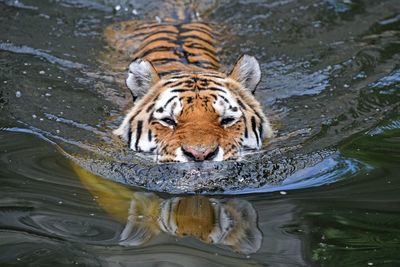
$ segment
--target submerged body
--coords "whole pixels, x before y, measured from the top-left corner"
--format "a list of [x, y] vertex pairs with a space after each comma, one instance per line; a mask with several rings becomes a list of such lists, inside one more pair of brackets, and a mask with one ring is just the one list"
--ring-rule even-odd
[[204, 23], [194, 22], [167, 21], [162, 23], [141, 23], [134, 20], [113, 25], [106, 29], [106, 36], [110, 45], [120, 53], [127, 55], [132, 61], [129, 67], [126, 83], [136, 101], [134, 105], [125, 117], [121, 125], [114, 133], [126, 141], [131, 149], [142, 152], [153, 152], [159, 162], [179, 162], [212, 160], [217, 161], [238, 158], [244, 149], [260, 149], [264, 138], [273, 136], [270, 124], [253, 94], [261, 76], [259, 64], [255, 58], [245, 55], [240, 58], [229, 75], [220, 72], [212, 27]]

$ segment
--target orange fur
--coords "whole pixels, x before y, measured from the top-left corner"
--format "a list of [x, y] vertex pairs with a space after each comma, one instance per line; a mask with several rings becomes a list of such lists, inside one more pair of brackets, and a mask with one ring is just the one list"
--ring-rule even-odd
[[214, 31], [210, 25], [200, 22], [185, 23], [171, 20], [160, 23], [151, 23], [132, 21], [122, 22], [112, 25], [105, 30], [106, 39], [113, 48], [133, 61], [130, 66], [127, 84], [135, 98], [140, 99], [127, 115], [120, 128], [113, 132], [126, 140], [131, 148], [138, 151], [155, 151], [160, 162], [167, 162], [192, 160], [201, 161], [206, 159], [221, 160], [237, 158], [245, 146], [260, 149], [263, 137], [270, 137], [272, 133], [269, 123], [260, 106], [251, 93], [260, 79], [260, 71], [257, 61], [252, 57], [244, 56], [237, 63], [229, 76], [219, 71], [219, 60], [216, 54]]

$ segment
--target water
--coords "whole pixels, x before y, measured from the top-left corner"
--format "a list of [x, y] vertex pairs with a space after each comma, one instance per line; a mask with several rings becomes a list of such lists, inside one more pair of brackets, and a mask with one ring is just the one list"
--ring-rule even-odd
[[[400, 7], [396, 1], [210, 1], [198, 3], [196, 9], [203, 20], [216, 22], [221, 30], [221, 59], [227, 70], [241, 53], [256, 55], [262, 66], [263, 78], [256, 95], [274, 122], [277, 139], [264, 150], [237, 163], [208, 164], [201, 169], [194, 165], [172, 166], [155, 166], [123, 148], [109, 133], [119, 122], [121, 112], [129, 101], [127, 93], [119, 82], [120, 73], [113, 73], [109, 59], [110, 52], [102, 39], [102, 30], [111, 23], [125, 19], [163, 18], [174, 7], [160, 8], [164, 1], [48, 1], [1, 1], [0, 62], [0, 187], [0, 265], [5, 266], [348, 266], [400, 266], [400, 187], [399, 172], [400, 138], [399, 96]], [[177, 224], [176, 232], [170, 222], [162, 224], [171, 210]], [[215, 228], [216, 221], [231, 227]], [[210, 244], [209, 232], [213, 230], [214, 244]], [[202, 192], [203, 196], [194, 196], [192, 192]], [[84, 168], [104, 177], [94, 176]]]

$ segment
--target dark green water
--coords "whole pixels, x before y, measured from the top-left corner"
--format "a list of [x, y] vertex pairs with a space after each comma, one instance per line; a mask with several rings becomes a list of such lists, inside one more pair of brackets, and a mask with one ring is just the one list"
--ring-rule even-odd
[[[400, 266], [400, 6], [397, 0], [379, 1], [332, 0], [320, 1], [209, 1], [198, 3], [197, 10], [203, 19], [221, 24], [221, 60], [229, 67], [241, 53], [256, 55], [262, 66], [263, 78], [256, 96], [273, 119], [277, 134], [277, 141], [244, 163], [244, 171], [248, 173], [253, 162], [261, 166], [234, 182], [228, 181], [223, 187], [226, 191], [209, 199], [215, 205], [239, 211], [243, 206], [254, 213], [243, 214], [240, 227], [245, 228], [247, 220], [255, 223], [244, 239], [234, 243], [243, 250], [238, 252], [226, 241], [216, 245], [206, 244], [193, 237], [178, 237], [162, 231], [141, 244], [121, 244], [121, 234], [132, 219], [118, 218], [97, 202], [97, 195], [92, 193], [83, 185], [60, 147], [72, 155], [114, 155], [110, 130], [117, 125], [122, 110], [127, 103], [126, 91], [116, 83], [101, 55], [108, 52], [102, 37], [102, 30], [111, 23], [122, 19], [165, 17], [166, 9], [161, 8], [163, 1], [101, 1], [70, 0], [48, 1], [0, 1], [0, 205], [0, 266], [325, 266]], [[139, 203], [138, 197], [145, 188], [177, 192], [192, 191], [202, 184], [190, 187], [174, 176], [175, 185], [170, 179], [174, 174], [162, 168], [153, 176], [169, 178], [159, 184], [157, 179], [131, 182], [114, 175], [108, 178], [142, 187], [125, 186], [133, 196], [127, 203]], [[183, 196], [157, 193], [147, 194], [144, 202], [157, 198], [164, 204]], [[99, 169], [109, 167], [103, 159], [93, 163], [86, 156], [81, 161]], [[122, 160], [137, 157], [123, 150]], [[268, 161], [277, 154], [283, 155], [278, 163]], [[257, 252], [246, 255], [246, 245]], [[270, 166], [279, 166], [270, 172]], [[147, 234], [148, 228], [139, 228]], [[206, 188], [220, 189], [214, 185]]]

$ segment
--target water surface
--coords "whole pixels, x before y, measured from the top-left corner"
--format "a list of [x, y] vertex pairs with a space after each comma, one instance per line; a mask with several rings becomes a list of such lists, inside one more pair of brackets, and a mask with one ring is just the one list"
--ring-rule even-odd
[[[118, 125], [122, 111], [129, 102], [127, 91], [118, 82], [118, 74], [107, 69], [109, 51], [102, 37], [102, 30], [111, 23], [125, 19], [163, 19], [169, 9], [160, 8], [164, 1], [96, 1], [70, 0], [50, 1], [1, 1], [0, 62], [0, 187], [0, 262], [2, 266], [263, 266], [400, 266], [400, 232], [399, 127], [400, 49], [400, 10], [397, 1], [206, 1], [195, 6], [201, 18], [221, 26], [221, 59], [227, 70], [242, 53], [255, 54], [262, 66], [263, 78], [256, 94], [277, 129], [276, 140], [259, 153], [251, 155], [240, 162], [211, 165], [201, 174], [182, 176], [192, 166], [179, 168], [153, 166], [120, 145], [117, 150], [110, 131]], [[182, 215], [180, 229], [185, 237], [158, 228], [159, 213], [132, 212], [132, 206], [149, 205], [160, 207], [173, 203], [184, 203], [190, 207], [208, 204], [230, 214], [237, 230], [243, 230], [242, 238], [231, 233], [212, 244], [202, 241], [198, 231], [189, 227], [185, 211], [175, 210]], [[191, 220], [205, 226], [216, 219], [192, 213]], [[207, 194], [198, 200], [191, 195], [171, 194], [166, 193], [202, 192]], [[89, 176], [79, 165], [105, 177]]]

